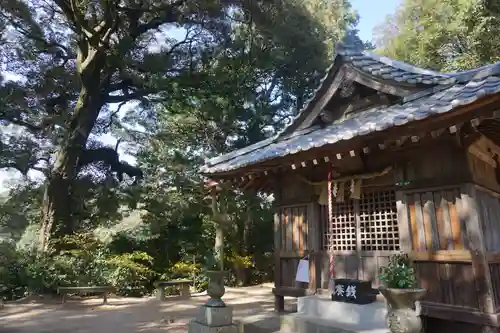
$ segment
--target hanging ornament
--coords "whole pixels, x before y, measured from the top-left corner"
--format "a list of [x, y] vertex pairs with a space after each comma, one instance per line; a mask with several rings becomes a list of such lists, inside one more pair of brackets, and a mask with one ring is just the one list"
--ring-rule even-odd
[[358, 179], [354, 181], [354, 184], [351, 189], [351, 198], [356, 199], [361, 199], [361, 191], [362, 179]]
[[335, 181], [335, 183], [333, 183], [333, 187], [331, 191], [334, 198], [335, 197], [336, 199], [338, 192], [338, 185]]
[[338, 192], [336, 198], [336, 202], [339, 203], [343, 203], [345, 198], [344, 198], [345, 196], [344, 183], [341, 182], [338, 186]]

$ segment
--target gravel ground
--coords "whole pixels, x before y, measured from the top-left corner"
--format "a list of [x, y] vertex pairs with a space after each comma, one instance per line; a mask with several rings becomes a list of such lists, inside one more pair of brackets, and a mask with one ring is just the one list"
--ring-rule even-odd
[[[102, 305], [102, 299], [70, 300], [64, 305], [55, 300], [35, 301], [28, 301], [6, 304], [4, 308], [0, 310], [0, 333], [114, 333], [131, 333], [135, 332], [154, 333], [164, 332], [175, 333], [187, 332], [187, 323], [195, 317], [198, 307], [209, 298], [204, 294], [195, 294], [188, 300], [182, 300], [175, 297], [169, 298], [164, 302], [160, 302], [153, 298], [108, 298], [108, 305]], [[271, 292], [272, 284], [240, 288], [226, 288], [226, 293], [223, 298], [227, 304], [234, 308], [234, 320], [245, 324], [245, 333], [264, 333], [277, 332], [279, 328], [279, 316], [273, 313], [274, 298]], [[296, 306], [294, 299], [289, 299], [286, 303], [292, 312]]]

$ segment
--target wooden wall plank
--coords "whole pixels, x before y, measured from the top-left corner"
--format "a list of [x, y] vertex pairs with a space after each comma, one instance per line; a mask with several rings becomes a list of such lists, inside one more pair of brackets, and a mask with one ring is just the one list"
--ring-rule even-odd
[[287, 208], [285, 209], [286, 215], [286, 234], [285, 238], [286, 244], [285, 248], [288, 250], [289, 249], [293, 249], [293, 238], [292, 234], [293, 230], [293, 215], [292, 208]]
[[292, 221], [292, 225], [291, 229], [292, 237], [291, 242], [293, 250], [294, 249], [300, 249], [298, 243], [298, 227], [299, 207], [292, 207], [291, 209]]
[[[303, 223], [303, 233], [302, 233], [304, 248], [307, 249], [313, 249], [320, 250], [320, 239], [319, 241], [320, 233], [319, 235], [320, 229], [320, 222], [318, 209], [319, 205], [318, 205], [316, 201], [304, 208]], [[309, 246], [309, 226], [311, 223], [312, 229], [317, 235], [315, 236], [314, 243], [314, 248]]]
[[427, 249], [426, 240], [426, 234], [423, 215], [422, 202], [420, 193], [415, 193], [414, 196], [416, 224], [418, 235], [419, 242], [418, 246], [418, 250], [425, 250]]
[[474, 277], [471, 264], [458, 264], [450, 266], [450, 271], [452, 286], [454, 293], [454, 304], [459, 306], [475, 308], [479, 309], [478, 297], [477, 296], [476, 289], [474, 285]]
[[420, 244], [418, 227], [416, 219], [416, 210], [414, 196], [412, 195], [410, 196], [406, 196], [409, 207], [410, 219], [412, 242], [412, 247], [414, 251], [420, 250]]
[[477, 292], [479, 299], [479, 307], [483, 312], [494, 313], [494, 308], [491, 283], [489, 269], [486, 260], [486, 249], [483, 237], [484, 233], [481, 226], [480, 215], [478, 211], [476, 188], [471, 184], [465, 184], [461, 189], [461, 207], [459, 215], [463, 220], [462, 222], [467, 226], [467, 239], [472, 255], [472, 264]]
[[425, 227], [426, 241], [426, 246], [427, 250], [437, 250], [440, 248], [436, 217], [435, 210], [434, 200], [432, 192], [425, 192], [422, 197], [423, 203], [424, 203], [423, 210], [424, 223]]
[[461, 223], [458, 216], [457, 211], [457, 204], [460, 199], [458, 190], [451, 190], [446, 192], [445, 197], [448, 203], [448, 212], [449, 212], [452, 236], [453, 249], [462, 249], [464, 248], [463, 244], [463, 240]]
[[440, 299], [442, 303], [447, 304], [454, 304], [454, 293], [452, 284], [451, 279], [451, 273], [450, 275], [451, 265], [448, 263], [439, 263], [438, 266], [439, 272], [438, 272], [440, 280], [439, 279], [440, 289]]
[[500, 216], [500, 202], [497, 196], [490, 191], [483, 190], [478, 188], [476, 191], [476, 197], [481, 220], [481, 225], [484, 232], [484, 241], [487, 252], [500, 252], [500, 225], [497, 223]]
[[437, 302], [439, 303], [441, 294], [439, 283], [439, 277], [438, 264], [434, 262], [423, 262], [416, 265], [416, 271], [418, 280], [421, 287], [426, 289], [427, 291], [425, 298], [426, 301]]
[[303, 226], [305, 211], [304, 211], [301, 209], [300, 209], [297, 215], [297, 248], [300, 249], [304, 249], [305, 247], [303, 241]]
[[443, 249], [447, 249], [451, 250], [454, 249], [453, 239], [452, 226], [448, 200], [446, 198], [446, 192], [440, 192], [439, 195], [439, 201], [440, 210], [442, 213], [442, 225], [443, 223], [442, 229], [443, 235], [442, 237], [440, 233], [440, 237], [444, 238], [445, 244]]
[[396, 201], [397, 213], [398, 225], [399, 235], [400, 249], [403, 251], [409, 253], [412, 249], [412, 235], [410, 230], [410, 226], [408, 204], [406, 200], [405, 195], [400, 191], [395, 192], [397, 203]]
[[494, 228], [493, 247], [493, 251], [500, 252], [500, 226], [498, 223], [498, 221], [500, 217], [500, 201], [497, 197], [491, 196], [492, 208], [493, 212], [491, 221]]
[[490, 273], [491, 277], [493, 292], [494, 299], [495, 303], [495, 312], [498, 312], [500, 309], [500, 264], [496, 263], [492, 264], [489, 264]]

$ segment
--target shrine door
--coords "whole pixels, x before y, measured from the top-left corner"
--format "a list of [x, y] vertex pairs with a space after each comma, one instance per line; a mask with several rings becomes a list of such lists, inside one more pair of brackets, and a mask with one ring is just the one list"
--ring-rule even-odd
[[372, 281], [374, 287], [378, 285], [376, 279], [380, 266], [386, 264], [391, 254], [398, 253], [400, 248], [395, 193], [391, 190], [364, 192], [360, 199], [351, 199], [346, 195], [344, 202], [337, 203], [334, 198], [331, 220], [328, 216], [328, 206], [322, 206], [321, 213], [323, 224], [323, 248], [328, 255], [323, 259], [321, 286], [326, 289], [328, 283], [330, 270], [329, 264], [332, 254], [334, 259], [333, 271], [335, 278], [348, 278]]

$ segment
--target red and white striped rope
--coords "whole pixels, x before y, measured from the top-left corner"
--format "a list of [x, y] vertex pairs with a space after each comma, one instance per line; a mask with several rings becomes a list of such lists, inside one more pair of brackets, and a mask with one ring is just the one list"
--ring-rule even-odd
[[328, 246], [330, 254], [330, 279], [333, 279], [334, 275], [334, 257], [333, 252], [332, 241], [331, 237], [333, 237], [333, 183], [332, 185], [333, 177], [333, 171], [332, 164], [330, 164], [328, 170], [328, 213], [329, 229], [329, 233], [330, 237]]

